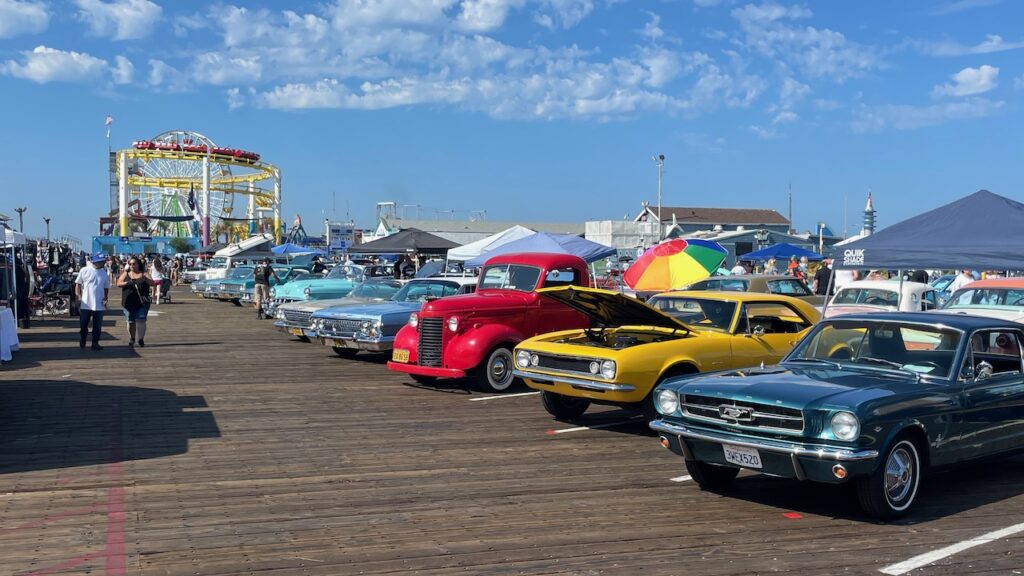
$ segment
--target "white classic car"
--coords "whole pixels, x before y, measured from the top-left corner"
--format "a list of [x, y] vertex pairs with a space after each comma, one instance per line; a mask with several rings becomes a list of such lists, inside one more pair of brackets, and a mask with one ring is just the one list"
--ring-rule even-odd
[[958, 290], [948, 298], [942, 308], [944, 312], [974, 315], [1005, 320], [1019, 323], [1024, 322], [1024, 278], [992, 278], [971, 283]]
[[938, 294], [934, 287], [927, 284], [914, 282], [901, 282], [897, 280], [861, 280], [847, 283], [837, 290], [824, 310], [824, 317], [829, 318], [844, 314], [901, 311], [928, 311], [938, 307]]

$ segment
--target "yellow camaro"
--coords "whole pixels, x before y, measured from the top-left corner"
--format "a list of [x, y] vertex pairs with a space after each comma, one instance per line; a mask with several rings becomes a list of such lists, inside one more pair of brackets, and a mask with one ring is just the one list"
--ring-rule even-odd
[[583, 414], [591, 403], [608, 404], [639, 409], [652, 418], [656, 417], [650, 394], [656, 385], [669, 377], [777, 363], [821, 316], [816, 308], [802, 300], [780, 295], [752, 293], [698, 291], [660, 293], [646, 303], [615, 292], [575, 287], [540, 289], [539, 294], [569, 306], [591, 317], [591, 328], [547, 333], [523, 341], [515, 349], [516, 376], [525, 380], [530, 387], [541, 391], [544, 408], [557, 419], [572, 420]]

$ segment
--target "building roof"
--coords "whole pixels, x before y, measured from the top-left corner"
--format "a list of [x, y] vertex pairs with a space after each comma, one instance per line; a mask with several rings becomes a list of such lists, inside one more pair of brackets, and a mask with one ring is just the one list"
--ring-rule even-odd
[[585, 224], [581, 222], [568, 223], [546, 222], [519, 222], [480, 220], [473, 221], [463, 220], [429, 220], [407, 219], [390, 219], [384, 223], [390, 229], [403, 229], [414, 228], [431, 233], [446, 232], [466, 232], [491, 234], [503, 231], [516, 225], [520, 225], [538, 232], [558, 233], [582, 235], [585, 231]]
[[[772, 224], [781, 225], [790, 225], [789, 220], [775, 210], [769, 209], [697, 207], [696, 207], [661, 207], [661, 222], [670, 222], [674, 219], [681, 224], [695, 223], [712, 225], [717, 224], [742, 225]], [[657, 216], [656, 208], [647, 207], [646, 211], [656, 218]], [[640, 220], [645, 212], [641, 212], [635, 220]]]

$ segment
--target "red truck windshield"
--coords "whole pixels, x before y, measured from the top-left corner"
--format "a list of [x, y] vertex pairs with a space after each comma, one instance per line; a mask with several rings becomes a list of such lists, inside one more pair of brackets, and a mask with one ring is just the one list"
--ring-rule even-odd
[[506, 289], [527, 292], [532, 292], [537, 286], [540, 277], [541, 269], [536, 267], [516, 264], [498, 264], [485, 267], [477, 290], [492, 289]]

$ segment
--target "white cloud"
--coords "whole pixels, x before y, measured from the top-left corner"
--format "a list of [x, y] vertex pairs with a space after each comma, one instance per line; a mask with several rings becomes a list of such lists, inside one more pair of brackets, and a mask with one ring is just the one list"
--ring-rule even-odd
[[186, 75], [174, 67], [161, 60], [155, 59], [149, 59], [150, 71], [147, 79], [149, 84], [155, 88], [164, 88], [173, 92], [183, 91], [189, 89], [192, 85]]
[[534, 18], [537, 23], [545, 28], [552, 29], [558, 28], [569, 29], [577, 25], [591, 13], [594, 7], [593, 0], [540, 0], [540, 7]]
[[127, 84], [131, 83], [134, 75], [134, 67], [131, 61], [123, 56], [119, 55], [115, 57], [115, 65], [111, 71], [114, 84]]
[[105, 60], [83, 53], [55, 49], [40, 45], [31, 51], [22, 52], [24, 64], [9, 60], [0, 66], [0, 72], [18, 78], [26, 79], [41, 84], [52, 82], [83, 82], [100, 78], [109, 68]]
[[983, 65], [978, 68], [965, 68], [951, 76], [955, 83], [936, 86], [932, 91], [932, 96], [937, 98], [949, 96], [956, 97], [968, 96], [981, 94], [989, 91], [996, 87], [999, 69], [988, 65]]
[[226, 92], [228, 107], [229, 111], [233, 111], [242, 107], [245, 105], [245, 99], [241, 94], [240, 89], [236, 88], [230, 88]]
[[941, 4], [930, 11], [931, 15], [937, 16], [953, 14], [976, 8], [986, 7], [998, 4], [1002, 0], [953, 0]]
[[653, 12], [648, 12], [649, 19], [645, 24], [644, 28], [639, 31], [640, 35], [651, 40], [657, 40], [663, 37], [665, 34], [664, 30], [660, 27], [661, 17]]
[[693, 0], [694, 5], [698, 7], [705, 8], [714, 7], [720, 4], [723, 0]]
[[741, 43], [748, 49], [779, 61], [796, 65], [810, 77], [827, 77], [839, 82], [859, 76], [882, 66], [877, 50], [849, 40], [841, 33], [827, 29], [796, 25], [791, 21], [810, 18], [812, 14], [808, 9], [798, 6], [785, 7], [774, 3], [766, 3], [759, 5], [750, 4], [732, 10], [731, 15], [738, 22], [743, 35]]
[[208, 52], [196, 56], [192, 63], [191, 72], [192, 77], [198, 82], [219, 85], [257, 82], [261, 79], [263, 67], [258, 56], [244, 57], [232, 57], [212, 52]]
[[913, 130], [959, 120], [977, 119], [993, 115], [1002, 108], [1004, 102], [991, 100], [984, 98], [969, 98], [964, 100], [924, 106], [900, 105], [886, 105], [874, 107], [862, 107], [858, 112], [852, 124], [853, 131], [862, 133], [877, 132], [889, 127], [899, 130]]
[[1024, 89], [1024, 75], [1022, 75], [1014, 80], [1014, 87], [1017, 89]]
[[339, 0], [329, 11], [333, 26], [341, 30], [364, 27], [376, 28], [392, 26], [442, 27], [447, 21], [446, 11], [457, 3], [457, 0]]
[[1002, 37], [997, 35], [987, 35], [985, 40], [973, 46], [966, 46], [958, 42], [952, 41], [917, 43], [923, 53], [934, 56], [945, 57], [952, 57], [993, 53], [1014, 50], [1024, 48], [1024, 40], [1009, 42], [1004, 41]]
[[777, 139], [781, 136], [779, 133], [769, 128], [767, 128], [757, 125], [751, 125], [747, 128], [760, 139], [765, 140]]
[[781, 107], [788, 109], [795, 106], [809, 94], [811, 89], [808, 85], [799, 82], [791, 77], [788, 76], [784, 78], [780, 91], [779, 99]]
[[772, 124], [775, 125], [795, 122], [799, 117], [796, 113], [788, 110], [784, 110], [776, 114], [772, 121]]
[[79, 7], [78, 18], [89, 25], [92, 32], [99, 36], [108, 36], [115, 40], [141, 39], [147, 36], [161, 16], [162, 10], [160, 6], [149, 0], [114, 0], [106, 3], [101, 0], [72, 0]]
[[512, 8], [520, 8], [525, 4], [525, 0], [461, 0], [460, 5], [460, 10], [455, 19], [455, 24], [458, 29], [474, 32], [480, 32], [493, 30], [502, 26]]
[[48, 27], [49, 17], [46, 7], [42, 2], [15, 0], [0, 0], [0, 38], [9, 38], [25, 34], [34, 34], [44, 31]]

